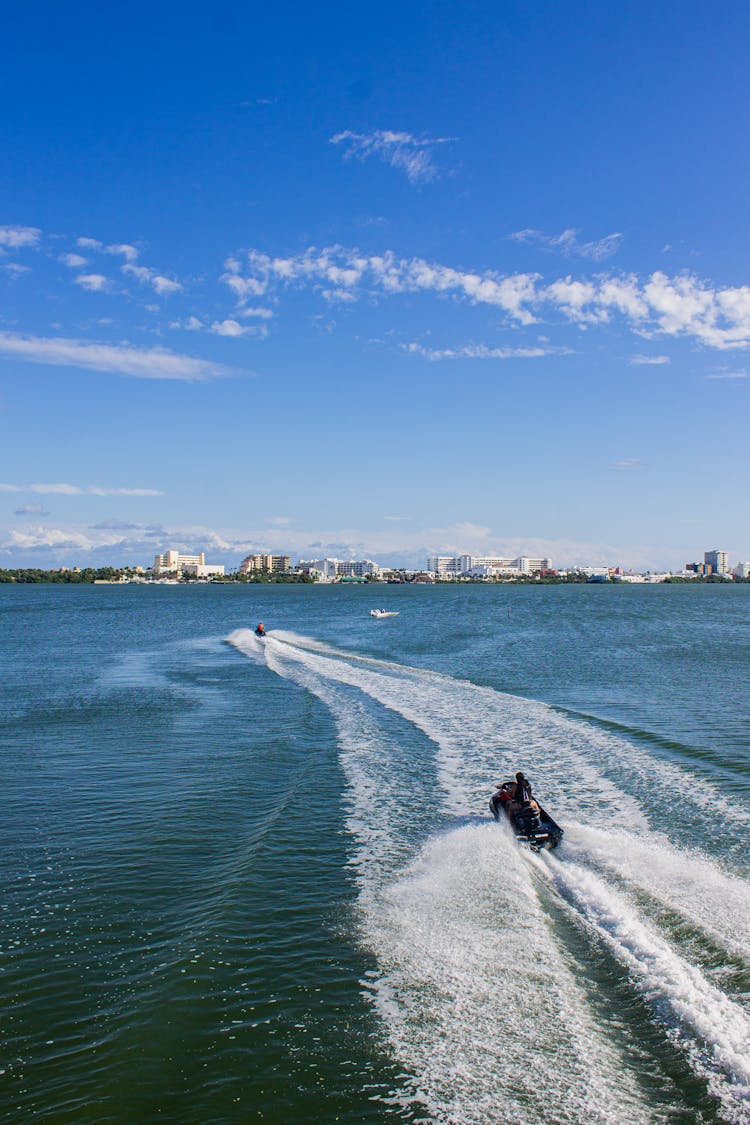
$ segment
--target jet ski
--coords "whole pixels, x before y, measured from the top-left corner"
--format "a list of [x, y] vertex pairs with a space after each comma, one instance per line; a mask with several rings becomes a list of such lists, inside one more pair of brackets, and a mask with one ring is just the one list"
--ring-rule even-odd
[[503, 816], [507, 819], [518, 841], [526, 845], [533, 851], [550, 850], [558, 845], [563, 835], [563, 830], [535, 800], [520, 804], [510, 798], [514, 788], [514, 782], [509, 781], [502, 784], [490, 800], [490, 810], [495, 820], [500, 821]]

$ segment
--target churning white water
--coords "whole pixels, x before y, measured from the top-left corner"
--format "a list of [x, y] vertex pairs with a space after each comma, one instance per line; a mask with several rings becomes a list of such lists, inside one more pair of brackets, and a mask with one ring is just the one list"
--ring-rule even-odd
[[[603, 1017], [595, 962], [625, 976], [642, 1022], [655, 1025], [716, 1099], [723, 1120], [750, 1123], [750, 1007], [742, 984], [750, 975], [750, 886], [731, 865], [700, 850], [716, 815], [731, 817], [741, 836], [750, 826], [750, 811], [735, 806], [676, 764], [659, 759], [627, 741], [541, 704], [438, 674], [343, 653], [290, 633], [275, 632], [259, 643], [249, 630], [238, 630], [229, 639], [238, 649], [313, 693], [330, 709], [337, 726], [353, 863], [360, 885], [360, 935], [377, 966], [366, 982], [391, 1051], [405, 1071], [394, 1099], [421, 1106], [427, 1118], [453, 1122], [631, 1122], [671, 1120], [667, 1097], [656, 1107], [628, 1061], [624, 1016]], [[493, 784], [522, 767], [567, 833], [557, 853], [532, 856], [485, 812]], [[575, 951], [564, 934], [566, 924], [584, 936]], [[729, 972], [716, 971], [716, 951], [726, 956]]]

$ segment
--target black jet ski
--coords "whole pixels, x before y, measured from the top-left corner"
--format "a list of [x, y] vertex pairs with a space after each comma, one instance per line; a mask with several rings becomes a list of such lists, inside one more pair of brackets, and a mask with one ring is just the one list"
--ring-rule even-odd
[[504, 817], [508, 820], [517, 839], [535, 851], [554, 849], [563, 837], [563, 830], [536, 801], [532, 800], [521, 805], [509, 798], [514, 788], [514, 781], [504, 782], [490, 800], [490, 810], [497, 821]]

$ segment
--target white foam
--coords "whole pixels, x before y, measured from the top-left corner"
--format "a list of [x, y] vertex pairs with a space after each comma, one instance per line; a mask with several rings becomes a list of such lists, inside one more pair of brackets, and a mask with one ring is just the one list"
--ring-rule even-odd
[[576, 862], [562, 862], [549, 854], [543, 858], [556, 884], [573, 900], [590, 924], [629, 972], [636, 986], [656, 1009], [667, 1007], [697, 1069], [704, 1070], [731, 1121], [750, 1121], [750, 1016], [733, 1000], [708, 981], [700, 970], [686, 961], [670, 944], [642, 919], [627, 898], [607, 884], [596, 874]]
[[381, 966], [383, 975], [372, 987], [393, 1051], [413, 1075], [410, 1092], [439, 1120], [458, 1122], [582, 1121], [604, 1123], [646, 1119], [649, 1110], [616, 1049], [600, 1034], [589, 1015], [585, 1000], [550, 931], [531, 881], [528, 867], [511, 836], [493, 824], [461, 828], [429, 842], [406, 873], [395, 881], [368, 913], [365, 935]]
[[[335, 717], [347, 786], [347, 825], [355, 844], [352, 862], [359, 881], [363, 939], [376, 957], [380, 974], [368, 983], [394, 1053], [409, 1071], [406, 1094], [438, 1119], [453, 1122], [566, 1120], [610, 1123], [653, 1118], [607, 1030], [599, 1028], [537, 897], [533, 873], [545, 875], [629, 972], [635, 985], [721, 1102], [725, 1119], [737, 1124], [750, 1121], [750, 1018], [739, 1002], [709, 980], [672, 935], [641, 918], [644, 892], [676, 912], [733, 955], [746, 957], [750, 932], [750, 886], [706, 856], [685, 853], [651, 828], [669, 818], [680, 828], [689, 807], [710, 827], [709, 816], [731, 809], [716, 790], [629, 742], [542, 705], [435, 673], [343, 653], [309, 639], [274, 631], [261, 646], [247, 629], [228, 638], [239, 648], [318, 695]], [[523, 765], [541, 796], [554, 794], [554, 813], [567, 826], [562, 858], [529, 859], [498, 825], [442, 832], [421, 846], [413, 824], [435, 832], [452, 818], [485, 811], [490, 784]], [[424, 794], [425, 764], [407, 760], [380, 708], [421, 730], [433, 745], [431, 765], [438, 783]], [[576, 824], [581, 808], [607, 831]], [[730, 806], [736, 823], [750, 823], [747, 808]]]
[[663, 835], [638, 836], [618, 830], [608, 831], [578, 824], [566, 825], [566, 855], [588, 865], [616, 875], [628, 885], [649, 894], [663, 906], [675, 912], [725, 950], [750, 965], [750, 884], [739, 876], [721, 869], [716, 862], [696, 853], [675, 846]]

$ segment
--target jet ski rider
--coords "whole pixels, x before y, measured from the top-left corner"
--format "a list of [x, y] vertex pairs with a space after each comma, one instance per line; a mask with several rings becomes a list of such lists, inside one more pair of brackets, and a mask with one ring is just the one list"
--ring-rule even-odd
[[515, 786], [512, 798], [516, 803], [522, 806], [526, 806], [532, 802], [532, 792], [530, 783], [525, 777], [523, 773], [519, 771], [515, 776]]
[[266, 636], [266, 632], [264, 624], [261, 622], [256, 626], [255, 633], [257, 636], [262, 637]]

